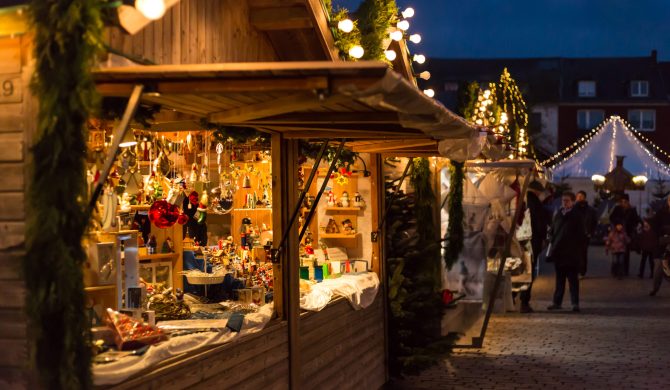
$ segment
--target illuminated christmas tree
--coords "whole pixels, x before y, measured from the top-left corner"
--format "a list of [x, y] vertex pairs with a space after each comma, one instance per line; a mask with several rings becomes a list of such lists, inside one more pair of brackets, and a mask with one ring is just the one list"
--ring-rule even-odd
[[527, 107], [521, 92], [516, 83], [505, 67], [495, 88], [496, 102], [501, 112], [499, 124], [506, 128], [506, 140], [512, 148], [512, 152], [509, 158], [525, 158], [530, 155], [534, 155], [528, 136], [528, 120]]

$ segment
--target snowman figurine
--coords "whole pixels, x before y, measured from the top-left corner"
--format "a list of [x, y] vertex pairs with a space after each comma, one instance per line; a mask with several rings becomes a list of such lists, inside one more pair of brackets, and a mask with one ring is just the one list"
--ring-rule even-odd
[[359, 192], [355, 192], [353, 200], [353, 206], [356, 207], [364, 207], [365, 203], [365, 202]]
[[344, 191], [341, 196], [341, 201], [342, 207], [346, 207], [345, 208], [350, 206], [350, 201], [349, 197], [348, 192]]

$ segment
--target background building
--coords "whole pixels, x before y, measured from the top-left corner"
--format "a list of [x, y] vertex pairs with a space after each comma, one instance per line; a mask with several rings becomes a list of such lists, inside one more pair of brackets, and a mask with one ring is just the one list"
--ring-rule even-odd
[[670, 126], [670, 62], [658, 62], [655, 50], [645, 57], [599, 58], [563, 58], [559, 57], [510, 59], [430, 59], [429, 66], [433, 77], [425, 84], [435, 90], [437, 98], [449, 108], [458, 111], [460, 100], [468, 83], [476, 81], [483, 85], [497, 81], [503, 68], [507, 67], [521, 89], [529, 107], [529, 131], [540, 158], [563, 149], [610, 116], [618, 115], [625, 119], [657, 145], [666, 150], [670, 149], [670, 136], [664, 133]]

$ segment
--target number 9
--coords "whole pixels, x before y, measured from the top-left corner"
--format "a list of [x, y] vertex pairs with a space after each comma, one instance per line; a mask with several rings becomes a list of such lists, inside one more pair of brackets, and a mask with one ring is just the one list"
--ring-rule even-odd
[[2, 84], [2, 88], [3, 96], [9, 96], [13, 95], [14, 91], [14, 86], [12, 80], [5, 80]]

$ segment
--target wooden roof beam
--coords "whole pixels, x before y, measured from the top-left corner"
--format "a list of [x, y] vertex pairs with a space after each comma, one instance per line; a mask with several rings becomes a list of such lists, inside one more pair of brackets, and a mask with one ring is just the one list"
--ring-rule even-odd
[[[227, 93], [260, 92], [275, 92], [308, 91], [319, 89], [327, 89], [329, 85], [328, 77], [324, 76], [311, 76], [313, 77], [267, 78], [239, 79], [215, 79], [160, 81], [149, 79], [145, 81], [147, 85], [154, 85], [153, 92], [168, 94]], [[96, 87], [99, 93], [104, 96], [129, 96], [134, 84], [130, 83], [111, 83], [98, 83]]]
[[303, 126], [306, 124], [348, 124], [371, 123], [377, 124], [394, 123], [399, 123], [398, 114], [395, 112], [305, 112], [299, 113], [285, 114], [248, 121], [249, 123], [260, 124], [299, 124]]
[[262, 102], [220, 112], [212, 113], [207, 117], [209, 121], [215, 123], [227, 123], [229, 124], [240, 123], [270, 116], [278, 115], [296, 111], [308, 110], [326, 104], [332, 104], [345, 101], [351, 98], [341, 95], [335, 95], [321, 99], [313, 93], [299, 93], [280, 98]]
[[433, 146], [437, 146], [437, 141], [432, 139], [420, 139], [416, 140], [408, 139], [403, 140], [378, 142], [374, 144], [355, 146], [357, 145], [352, 146], [352, 150], [356, 152], [384, 152], [390, 150], [395, 150], [414, 149], [418, 147]]

